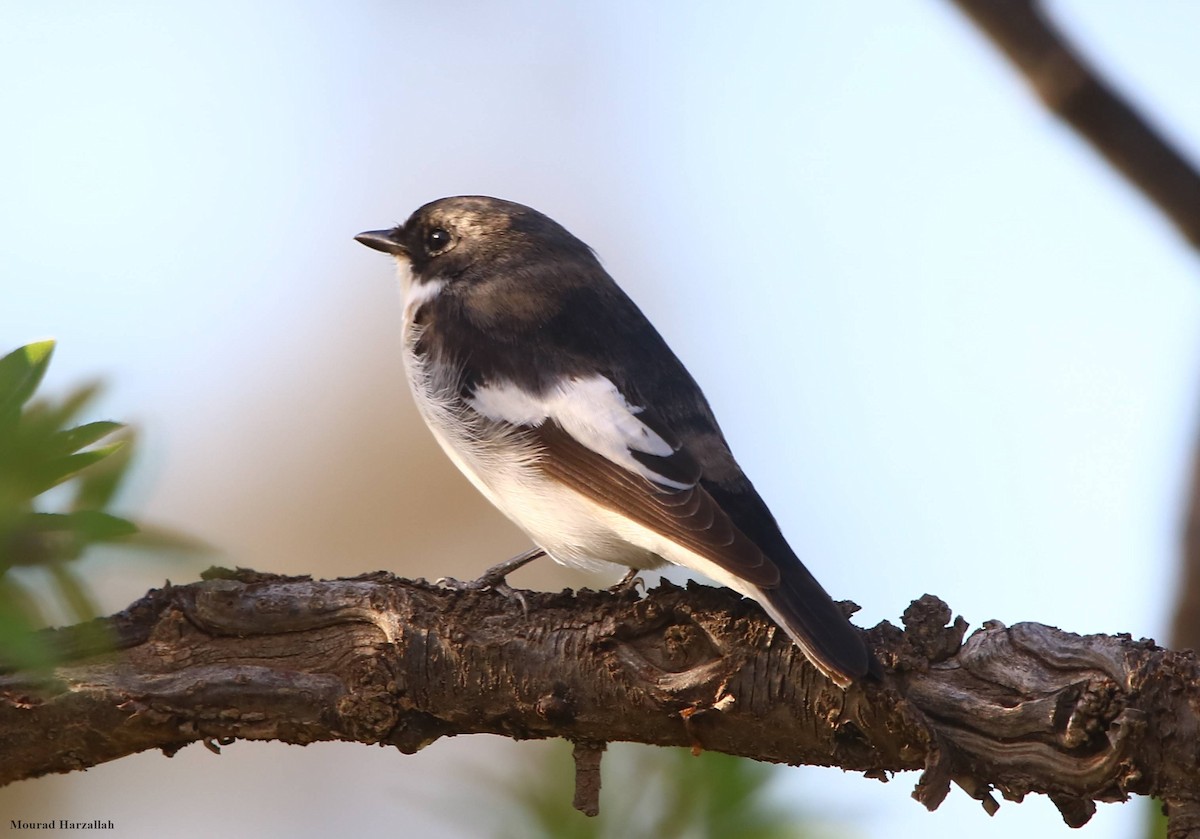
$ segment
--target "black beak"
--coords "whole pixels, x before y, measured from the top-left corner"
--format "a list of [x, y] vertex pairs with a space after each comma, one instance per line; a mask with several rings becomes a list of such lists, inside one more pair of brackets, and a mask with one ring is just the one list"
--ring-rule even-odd
[[400, 228], [394, 228], [389, 230], [366, 231], [355, 236], [355, 240], [368, 247], [386, 253], [397, 256], [408, 256], [407, 250], [399, 240]]

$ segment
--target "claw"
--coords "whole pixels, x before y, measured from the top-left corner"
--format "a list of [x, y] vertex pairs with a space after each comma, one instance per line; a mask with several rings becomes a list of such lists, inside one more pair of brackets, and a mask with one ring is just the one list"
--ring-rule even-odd
[[622, 578], [619, 582], [609, 588], [608, 591], [615, 594], [624, 594], [630, 592], [636, 592], [640, 585], [642, 592], [646, 592], [646, 587], [644, 579], [640, 575], [640, 569], [631, 568]]
[[529, 610], [525, 595], [520, 591], [512, 588], [505, 582], [501, 582], [491, 586], [492, 590], [509, 600], [517, 602], [521, 607], [524, 616], [528, 616]]
[[524, 614], [528, 615], [528, 604], [523, 594], [509, 586], [505, 580], [508, 575], [532, 561], [545, 555], [545, 551], [537, 547], [490, 567], [478, 579], [471, 581], [461, 581], [454, 578], [443, 577], [438, 579], [435, 585], [457, 591], [478, 591], [490, 589], [508, 599], [519, 603]]

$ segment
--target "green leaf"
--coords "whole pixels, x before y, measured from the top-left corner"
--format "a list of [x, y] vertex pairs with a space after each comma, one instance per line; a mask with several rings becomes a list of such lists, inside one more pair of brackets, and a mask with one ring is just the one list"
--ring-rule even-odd
[[85, 510], [64, 514], [71, 529], [84, 541], [89, 543], [113, 541], [123, 539], [139, 532], [138, 526], [128, 519], [95, 510]]
[[35, 492], [39, 494], [69, 479], [83, 470], [122, 449], [127, 444], [124, 440], [106, 446], [52, 459], [39, 466], [34, 477]]
[[129, 538], [140, 532], [136, 524], [124, 518], [96, 510], [84, 510], [67, 513], [53, 513], [37, 512], [29, 513], [5, 535], [4, 545], [0, 547], [1, 558], [8, 565], [36, 565], [43, 566], [76, 558], [91, 544], [121, 541]]
[[86, 588], [71, 571], [65, 563], [56, 562], [49, 565], [49, 569], [54, 580], [58, 595], [74, 614], [78, 622], [87, 621], [97, 616], [98, 612], [91, 597]]
[[48, 435], [66, 427], [101, 390], [100, 382], [92, 382], [76, 388], [68, 393], [63, 400], [52, 402], [47, 399], [35, 399], [26, 404], [21, 415], [22, 424], [39, 429]]
[[9, 577], [0, 577], [0, 669], [7, 668], [37, 670], [47, 668], [52, 662], [52, 654], [42, 635], [35, 634], [35, 630], [46, 623], [37, 608], [32, 594]]
[[214, 554], [219, 551], [213, 544], [169, 528], [142, 524], [137, 526], [137, 532], [122, 539], [122, 547], [153, 551], [159, 554], [170, 552], [191, 556], [201, 556]]
[[48, 366], [56, 343], [52, 339], [26, 345], [12, 352], [0, 359], [0, 417], [15, 415], [34, 393]]
[[44, 566], [52, 562], [75, 558], [79, 555], [82, 546], [71, 521], [66, 514], [31, 512], [21, 518], [5, 535], [4, 543], [0, 548], [0, 557], [7, 566]]
[[73, 539], [62, 535], [66, 523], [54, 521], [54, 515], [28, 512], [10, 516], [6, 522], [4, 530], [0, 535], [0, 568], [7, 569], [14, 566], [39, 565], [48, 561], [57, 553], [69, 553], [73, 548]]
[[96, 421], [58, 432], [54, 435], [53, 444], [63, 456], [77, 452], [81, 449], [124, 427], [121, 423], [109, 421]]
[[1144, 801], [1145, 810], [1148, 815], [1148, 828], [1141, 833], [1149, 839], [1167, 839], [1168, 820], [1164, 810], [1164, 802], [1156, 797]]
[[136, 434], [132, 429], [126, 429], [122, 436], [123, 447], [95, 466], [79, 476], [75, 497], [71, 505], [73, 510], [94, 509], [101, 509], [108, 506], [128, 471], [135, 446]]

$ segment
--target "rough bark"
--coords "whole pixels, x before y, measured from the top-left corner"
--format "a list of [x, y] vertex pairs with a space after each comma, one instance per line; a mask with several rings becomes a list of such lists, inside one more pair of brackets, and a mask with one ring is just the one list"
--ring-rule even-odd
[[904, 770], [923, 770], [914, 797], [934, 809], [955, 782], [994, 812], [993, 790], [1017, 802], [1030, 791], [1048, 794], [1072, 826], [1087, 822], [1097, 801], [1124, 800], [1130, 793], [1159, 795], [1179, 812], [1196, 812], [1199, 686], [1196, 658], [1122, 636], [1078, 636], [1038, 624], [986, 624], [963, 643], [965, 623], [934, 597], [922, 597], [906, 611], [903, 630], [884, 622], [867, 633], [888, 673], [883, 681], [867, 680], [843, 692], [818, 674], [754, 604], [724, 589], [664, 585], [640, 599], [632, 592], [523, 592], [524, 604], [490, 591], [455, 590], [380, 574], [330, 582], [238, 572], [211, 572], [203, 582], [153, 591], [123, 612], [98, 622], [111, 640], [106, 650], [95, 648], [96, 626], [51, 631], [62, 661], [49, 672], [0, 674], [0, 783], [78, 769], [151, 748], [170, 754], [195, 740], [212, 746], [237, 738], [305, 743], [332, 739], [393, 745], [410, 754], [444, 736], [487, 732], [519, 739], [561, 737], [576, 742], [581, 808], [593, 808], [600, 783], [595, 768], [604, 743], [619, 740], [707, 749], [773, 762], [831, 765], [877, 777]]

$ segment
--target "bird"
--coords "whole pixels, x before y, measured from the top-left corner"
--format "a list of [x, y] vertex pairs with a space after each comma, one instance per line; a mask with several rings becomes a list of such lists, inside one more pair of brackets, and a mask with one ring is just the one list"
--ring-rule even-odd
[[502, 583], [504, 574], [545, 553], [561, 564], [594, 569], [618, 565], [630, 569], [627, 576], [668, 563], [686, 567], [757, 602], [820, 672], [844, 689], [877, 668], [861, 634], [792, 550], [771, 512], [739, 466], [700, 387], [648, 319], [605, 270], [594, 251], [557, 222], [530, 207], [497, 198], [465, 195], [439, 199], [419, 207], [402, 225], [357, 234], [357, 242], [395, 257], [402, 290], [404, 369], [420, 414], [445, 453], [472, 484], [531, 539], [536, 548], [494, 568], [483, 578]]

